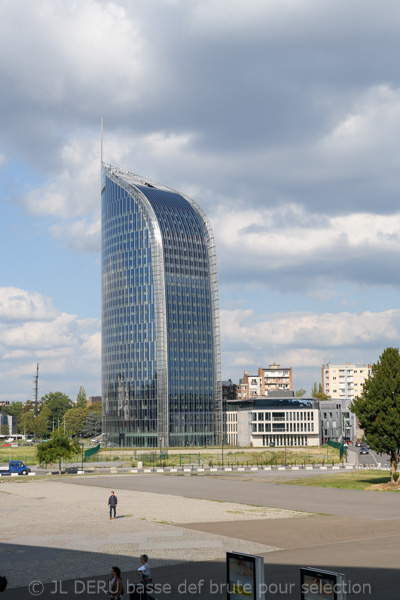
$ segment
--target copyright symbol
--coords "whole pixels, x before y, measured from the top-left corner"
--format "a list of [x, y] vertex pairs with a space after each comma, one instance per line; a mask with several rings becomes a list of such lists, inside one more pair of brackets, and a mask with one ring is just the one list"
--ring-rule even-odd
[[43, 593], [44, 589], [44, 584], [40, 581], [33, 581], [28, 585], [28, 589], [29, 593], [33, 596], [39, 596]]

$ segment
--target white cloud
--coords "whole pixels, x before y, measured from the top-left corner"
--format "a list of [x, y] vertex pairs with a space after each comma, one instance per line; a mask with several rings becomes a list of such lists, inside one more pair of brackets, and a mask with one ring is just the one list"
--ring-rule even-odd
[[65, 3], [59, 0], [46, 0], [33, 4], [26, 0], [17, 4], [11, 1], [3, 2], [1, 8], [0, 31], [0, 51], [2, 56], [8, 56], [8, 60], [2, 63], [2, 74], [9, 82], [8, 87], [25, 94], [40, 111], [54, 103], [65, 103], [67, 107], [73, 105], [81, 112], [91, 111], [94, 99], [102, 98], [104, 86], [114, 89], [114, 93], [108, 97], [108, 103], [117, 108], [129, 101], [134, 103], [144, 90], [145, 84], [139, 87], [136, 82], [144, 75], [144, 55], [146, 43], [140, 32], [139, 24], [131, 19], [122, 4], [115, 2], [98, 2], [91, 0]]
[[26, 399], [32, 397], [32, 381], [36, 371], [36, 363], [40, 363], [40, 386], [41, 394], [45, 394], [54, 387], [59, 388], [61, 384], [66, 386], [65, 393], [71, 394], [71, 390], [85, 384], [90, 394], [100, 392], [100, 355], [101, 347], [100, 324], [98, 319], [80, 319], [75, 315], [63, 313], [53, 307], [50, 299], [44, 298], [39, 294], [13, 288], [0, 288], [0, 305], [3, 309], [0, 313], [0, 358], [2, 365], [0, 377], [2, 381], [2, 398], [7, 399], [9, 390], [18, 387], [18, 393], [13, 398]]
[[222, 335], [224, 344], [228, 345], [239, 340], [244, 349], [249, 346], [263, 352], [264, 348], [298, 347], [311, 349], [316, 348], [325, 350], [350, 347], [359, 345], [372, 346], [383, 344], [396, 344], [400, 336], [400, 309], [394, 309], [376, 313], [367, 311], [359, 314], [345, 312], [336, 314], [328, 313], [320, 315], [310, 312], [291, 312], [283, 314], [278, 313], [265, 317], [257, 316], [250, 310], [221, 311]]
[[339, 259], [338, 249], [346, 247], [347, 251], [346, 259], [349, 264], [353, 256], [362, 251], [399, 254], [400, 250], [400, 213], [392, 215], [380, 215], [361, 213], [336, 216], [325, 216], [317, 223], [314, 216], [309, 214], [301, 206], [291, 205], [282, 205], [272, 208], [261, 207], [257, 210], [249, 208], [219, 207], [211, 216], [221, 255], [228, 252], [229, 260], [244, 270], [246, 264], [252, 269], [257, 266], [261, 273], [300, 264], [306, 267], [307, 261], [331, 255]]
[[51, 321], [57, 316], [57, 312], [49, 298], [44, 297], [38, 293], [30, 293], [24, 290], [12, 287], [0, 287], [0, 323], [19, 322], [27, 321], [32, 322], [40, 321], [44, 322]]

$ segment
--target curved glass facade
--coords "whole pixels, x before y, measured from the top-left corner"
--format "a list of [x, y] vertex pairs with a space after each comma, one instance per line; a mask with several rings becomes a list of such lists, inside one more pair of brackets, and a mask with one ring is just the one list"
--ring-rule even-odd
[[112, 443], [128, 446], [161, 446], [208, 445], [219, 443], [222, 434], [218, 292], [215, 245], [210, 225], [203, 211], [190, 199], [172, 190], [105, 164], [102, 170], [102, 349], [104, 430]]

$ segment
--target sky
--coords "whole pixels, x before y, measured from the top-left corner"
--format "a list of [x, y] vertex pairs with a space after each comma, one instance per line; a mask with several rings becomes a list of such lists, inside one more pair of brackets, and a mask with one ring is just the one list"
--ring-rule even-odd
[[222, 337], [222, 377], [237, 382], [245, 369], [253, 372], [274, 362], [293, 369], [293, 388], [310, 390], [315, 381], [321, 382], [321, 365], [330, 362], [375, 363], [387, 346], [398, 347], [400, 327], [399, 276], [400, 244], [400, 70], [400, 4], [395, 0], [204, 0], [70, 0], [0, 0], [0, 172], [1, 248], [0, 308], [0, 400], [31, 400], [36, 366], [39, 362], [39, 395], [61, 390], [75, 400], [81, 384], [88, 396], [101, 394], [100, 154], [100, 119], [104, 118], [104, 161], [161, 182], [194, 198], [209, 215], [217, 243]]

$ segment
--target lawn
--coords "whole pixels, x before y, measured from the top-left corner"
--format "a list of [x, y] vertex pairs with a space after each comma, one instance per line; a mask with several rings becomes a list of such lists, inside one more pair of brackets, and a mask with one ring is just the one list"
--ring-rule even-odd
[[[258, 451], [249, 449], [234, 449], [230, 447], [224, 447], [223, 456], [223, 466], [248, 465], [281, 465], [324, 464], [340, 464], [339, 451], [335, 448], [323, 446], [314, 448], [286, 448], [279, 448]], [[183, 452], [176, 448], [166, 450], [164, 455], [160, 458], [160, 452], [156, 450], [128, 449], [103, 448], [96, 457], [96, 461], [131, 461], [136, 464], [136, 460], [141, 460], [144, 466], [158, 466], [209, 465], [217, 466], [222, 464], [222, 448], [217, 448], [202, 449], [197, 452], [194, 448], [190, 454], [186, 448]]]
[[328, 475], [320, 475], [311, 477], [297, 478], [293, 480], [275, 482], [284, 485], [297, 485], [317, 487], [374, 491], [400, 491], [400, 487], [391, 485], [391, 480], [389, 472], [381, 471], [382, 472], [370, 471], [359, 471], [355, 472]]
[[8, 460], [19, 460], [23, 461], [27, 465], [32, 465], [37, 463], [36, 458], [36, 447], [25, 445], [27, 446], [10, 447], [0, 447], [0, 464], [4, 465], [10, 461]]

